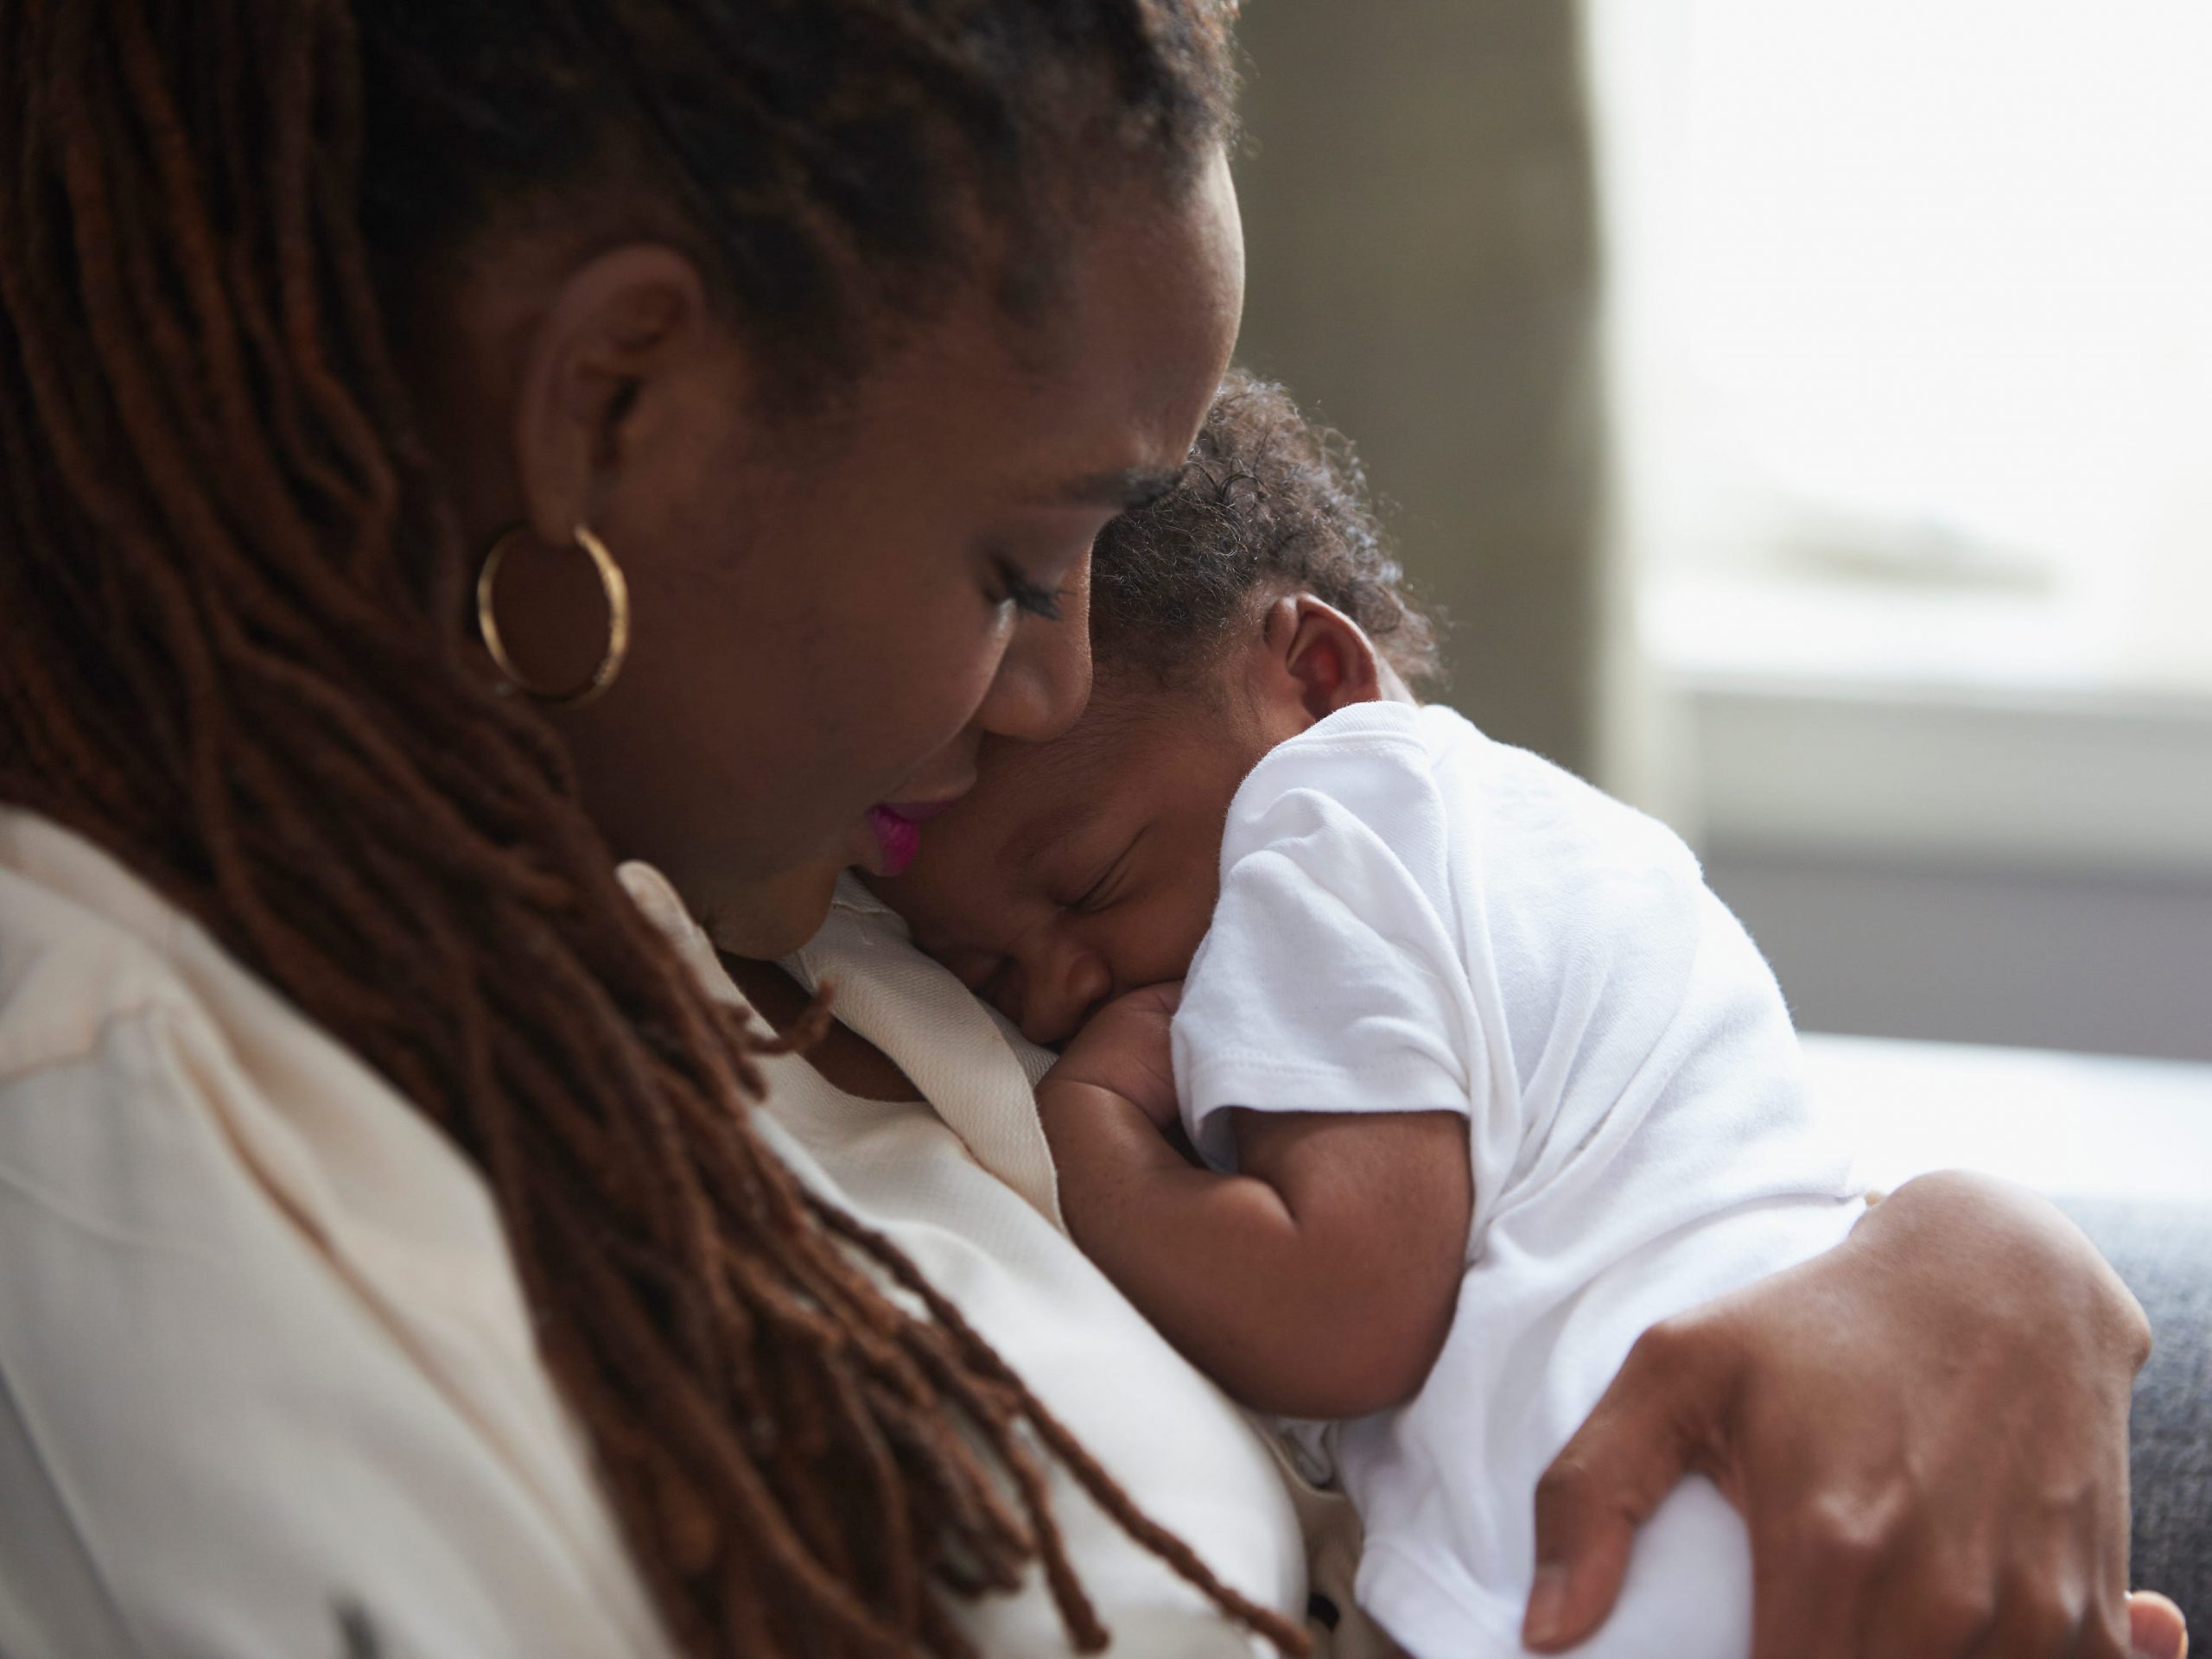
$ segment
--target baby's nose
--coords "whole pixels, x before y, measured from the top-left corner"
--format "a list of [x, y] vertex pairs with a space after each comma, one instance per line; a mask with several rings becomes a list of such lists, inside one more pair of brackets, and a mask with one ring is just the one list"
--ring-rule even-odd
[[1071, 948], [1044, 965], [1025, 989], [1020, 1024], [1026, 1038], [1041, 1046], [1055, 1048], [1072, 1037], [1097, 1006], [1110, 997], [1113, 982], [1110, 969], [1097, 954], [1086, 949]]

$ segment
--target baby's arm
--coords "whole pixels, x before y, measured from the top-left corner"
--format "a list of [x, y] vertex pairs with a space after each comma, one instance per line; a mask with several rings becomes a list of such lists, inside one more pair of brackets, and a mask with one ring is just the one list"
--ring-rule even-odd
[[1297, 1417], [1343, 1419], [1401, 1403], [1417, 1391], [1444, 1342], [1457, 1298], [1473, 1201], [1465, 1116], [1450, 1110], [1355, 1114], [1236, 1110], [1232, 1121], [1240, 1173], [1224, 1176], [1192, 1165], [1168, 1138], [1178, 1122], [1168, 1035], [1178, 987], [1154, 987], [1119, 999], [1085, 1027], [1037, 1089], [1040, 1116], [1058, 1166], [1062, 1210], [1075, 1240], [1150, 1321], [1230, 1394], [1256, 1409]]

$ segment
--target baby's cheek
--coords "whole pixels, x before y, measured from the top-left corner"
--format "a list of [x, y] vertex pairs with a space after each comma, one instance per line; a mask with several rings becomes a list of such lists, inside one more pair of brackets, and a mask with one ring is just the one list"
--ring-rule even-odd
[[1125, 989], [1182, 980], [1186, 977], [1192, 960], [1211, 923], [1211, 900], [1184, 890], [1161, 895], [1141, 918], [1134, 918], [1129, 938], [1118, 955], [1116, 982]]
[[980, 991], [992, 976], [995, 958], [988, 954], [971, 949], [956, 948], [930, 954], [947, 968], [971, 991]]
[[1180, 979], [1187, 976], [1192, 958], [1211, 927], [1217, 894], [1217, 883], [1209, 870], [1207, 879], [1192, 886], [1179, 905], [1174, 969], [1171, 977]]
[[900, 875], [888, 878], [861, 871], [859, 878], [866, 887], [906, 922], [914, 944], [926, 953], [941, 960], [957, 940], [976, 937], [960, 925], [957, 914], [948, 915], [946, 885], [938, 875], [944, 860], [933, 858], [929, 836], [925, 832], [913, 861]]
[[1002, 953], [972, 942], [988, 937], [986, 919], [976, 910], [950, 902], [956, 885], [928, 874], [916, 876], [920, 860], [906, 874], [893, 880], [863, 878], [871, 890], [908, 923], [910, 937], [916, 947], [952, 972], [969, 990], [979, 993], [999, 970]]

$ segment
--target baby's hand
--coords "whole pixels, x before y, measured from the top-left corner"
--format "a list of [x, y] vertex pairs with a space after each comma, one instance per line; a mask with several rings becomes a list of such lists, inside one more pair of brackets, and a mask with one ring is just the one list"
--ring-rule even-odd
[[1165, 1134], [1179, 1121], [1169, 1036], [1171, 1021], [1183, 992], [1180, 981], [1148, 986], [1126, 994], [1104, 1006], [1067, 1045], [1061, 1058], [1039, 1083], [1039, 1093], [1056, 1082], [1089, 1084], [1128, 1098]]

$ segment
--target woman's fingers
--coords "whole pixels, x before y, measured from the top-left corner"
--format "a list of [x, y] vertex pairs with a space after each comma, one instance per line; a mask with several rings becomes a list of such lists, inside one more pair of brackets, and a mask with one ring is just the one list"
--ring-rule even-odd
[[2127, 1659], [2125, 1625], [2111, 1619], [2091, 1617], [2086, 1596], [2064, 1583], [2046, 1581], [2013, 1585], [1999, 1601], [1995, 1616], [1980, 1642], [1959, 1649], [1961, 1659]]
[[2137, 1592], [2128, 1599], [2127, 1611], [2132, 1652], [2140, 1659], [2187, 1659], [2189, 1643], [2186, 1621], [2181, 1609], [2169, 1599], [2155, 1592]]
[[1606, 1486], [1587, 1465], [1555, 1465], [1537, 1491], [1538, 1560], [1523, 1628], [1523, 1643], [1535, 1652], [1553, 1652], [1580, 1643], [1605, 1619], [1617, 1601], [1637, 1531], [1650, 1509], [1635, 1507], [1630, 1497]]
[[[1887, 1413], [1854, 1420], [1845, 1397], [1830, 1397], [1822, 1405], [1824, 1428], [1751, 1484], [1744, 1508], [1754, 1559], [1753, 1659], [1961, 1659], [1977, 1651], [2000, 1617], [1992, 1538], [1972, 1516], [1930, 1508], [1928, 1489], [1910, 1471], [1911, 1458]], [[1783, 1420], [1759, 1416], [1756, 1438], [1770, 1440], [1787, 1431]], [[1840, 1442], [1854, 1445], [1859, 1455], [1841, 1466], [1827, 1460]]]
[[2095, 1486], [2063, 1502], [2017, 1498], [2001, 1523], [1954, 1499], [1898, 1536], [1871, 1624], [1864, 1653], [1926, 1652], [1936, 1659], [2127, 1659], [2126, 1486], [2117, 1484], [2117, 1526], [2112, 1489]]
[[[1847, 1245], [1649, 1332], [1544, 1481], [1537, 1503], [1539, 1577], [1524, 1628], [1529, 1647], [1552, 1652], [1585, 1640], [1613, 1609], [1638, 1527], [1687, 1471], [1709, 1474], [1746, 1519], [1754, 1568], [1754, 1659], [1886, 1659], [1890, 1656], [2126, 1659], [2133, 1642], [2124, 1592], [2127, 1544], [2126, 1419], [2131, 1385], [2149, 1344], [2140, 1308], [2083, 1237], [2044, 1201], [1977, 1178], [1949, 1175], [1912, 1181], [1866, 1217]], [[2175, 1621], [2148, 1600], [2136, 1615], [2145, 1651], [2171, 1659]]]
[[1524, 1622], [1523, 1642], [1536, 1652], [1554, 1652], [1581, 1643], [1604, 1622], [1616, 1603], [1637, 1530], [1687, 1473], [1703, 1465], [1706, 1448], [1713, 1439], [1707, 1414], [1726, 1391], [1713, 1386], [1718, 1369], [1726, 1363], [1725, 1334], [1693, 1319], [1662, 1323], [1641, 1337], [1601, 1401], [1541, 1479], [1535, 1496], [1535, 1576]]
[[[2099, 1596], [2083, 1586], [2077, 1563], [2095, 1553], [2063, 1541], [2066, 1527], [2054, 1527], [2035, 1548], [1990, 1535], [1980, 1546], [1961, 1542], [1964, 1522], [1912, 1525], [1901, 1508], [1878, 1501], [1804, 1512], [1792, 1506], [1776, 1516], [1751, 1516], [1755, 1554], [1754, 1659], [1885, 1659], [1901, 1653], [1945, 1659], [2186, 1659], [2186, 1626], [2177, 1609], [2162, 1595]], [[2012, 1566], [1997, 1565], [2006, 1547]]]

